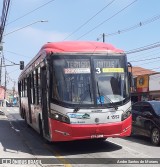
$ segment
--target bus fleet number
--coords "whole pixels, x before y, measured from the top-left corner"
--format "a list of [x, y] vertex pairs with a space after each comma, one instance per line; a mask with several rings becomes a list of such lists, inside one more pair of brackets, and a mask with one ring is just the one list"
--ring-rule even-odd
[[107, 116], [107, 119], [111, 119], [109, 118], [114, 119], [119, 119], [119, 115], [114, 115], [110, 116]]

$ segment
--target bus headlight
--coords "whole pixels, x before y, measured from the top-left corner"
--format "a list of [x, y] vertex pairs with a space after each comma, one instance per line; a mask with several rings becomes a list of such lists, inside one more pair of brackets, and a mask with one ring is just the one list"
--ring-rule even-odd
[[123, 121], [124, 120], [128, 118], [131, 114], [131, 107], [128, 109], [124, 112], [123, 112], [121, 120]]
[[68, 116], [59, 114], [60, 113], [53, 113], [52, 116], [52, 118], [58, 121], [64, 122], [70, 124], [70, 120]]

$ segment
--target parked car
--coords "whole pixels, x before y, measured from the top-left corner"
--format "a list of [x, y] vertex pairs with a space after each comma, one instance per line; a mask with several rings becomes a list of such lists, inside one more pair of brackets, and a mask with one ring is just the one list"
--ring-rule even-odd
[[151, 141], [154, 145], [158, 145], [160, 142], [160, 101], [141, 101], [143, 102], [138, 102], [133, 104], [132, 107], [132, 134], [137, 134], [150, 137], [151, 139]]

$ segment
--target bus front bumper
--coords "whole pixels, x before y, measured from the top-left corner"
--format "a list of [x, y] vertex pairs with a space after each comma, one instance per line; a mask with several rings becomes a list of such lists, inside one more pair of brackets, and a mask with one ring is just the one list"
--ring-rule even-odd
[[68, 124], [54, 120], [50, 118], [49, 117], [50, 127], [50, 133], [51, 141], [69, 141], [76, 140], [89, 139], [100, 138], [117, 137], [121, 137], [130, 136], [131, 132], [132, 115], [131, 117], [130, 115], [127, 119], [121, 122], [112, 123], [102, 124], [94, 124], [88, 125], [76, 124]]

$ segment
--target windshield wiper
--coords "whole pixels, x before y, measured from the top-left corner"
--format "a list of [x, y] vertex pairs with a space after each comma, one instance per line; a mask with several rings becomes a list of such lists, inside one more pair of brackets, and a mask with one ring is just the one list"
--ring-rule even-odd
[[110, 101], [112, 105], [115, 109], [116, 111], [118, 108], [110, 98], [106, 95], [106, 96], [103, 97], [106, 98]]
[[90, 89], [90, 84], [88, 82], [88, 85], [89, 89], [82, 95], [83, 97], [80, 101], [78, 105], [73, 111], [74, 113], [79, 111], [81, 105], [84, 101], [86, 98], [88, 94], [89, 93], [91, 101], [92, 102], [91, 90]]

